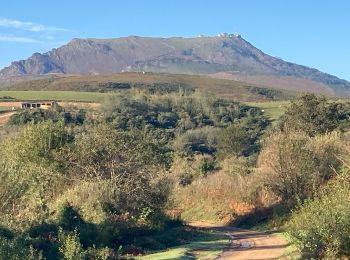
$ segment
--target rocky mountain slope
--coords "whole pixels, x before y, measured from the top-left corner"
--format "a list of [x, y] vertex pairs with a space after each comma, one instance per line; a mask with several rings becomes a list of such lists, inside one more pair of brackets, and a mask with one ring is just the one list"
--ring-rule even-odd
[[[350, 93], [350, 86], [349, 82], [311, 68], [284, 61], [264, 53], [238, 35], [223, 34], [216, 37], [207, 37], [185, 38], [178, 37], [168, 38], [155, 38], [134, 36], [112, 39], [74, 39], [66, 45], [42, 54], [36, 53], [26, 60], [17, 61], [0, 71], [0, 78], [4, 80], [21, 75], [38, 75], [54, 73], [65, 74], [107, 74], [126, 71], [145, 71], [190, 74], [209, 74], [223, 76], [228, 79], [232, 77], [242, 80], [245, 76], [248, 82], [253, 77], [254, 84], [259, 83], [259, 78], [265, 79], [261, 85], [265, 85], [266, 77], [270, 78], [267, 82], [274, 87], [287, 88], [295, 85], [297, 90], [304, 89], [305, 82], [311, 81], [311, 89], [322, 89], [326, 88], [328, 93], [341, 95]], [[304, 79], [302, 86], [297, 82]], [[286, 82], [286, 87], [279, 82]]]

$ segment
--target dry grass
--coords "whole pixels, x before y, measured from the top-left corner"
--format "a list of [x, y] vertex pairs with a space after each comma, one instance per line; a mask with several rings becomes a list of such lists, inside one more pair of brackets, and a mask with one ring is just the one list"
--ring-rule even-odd
[[181, 218], [188, 221], [199, 221], [222, 222], [228, 223], [238, 215], [242, 215], [248, 213], [253, 207], [249, 204], [242, 201], [242, 192], [244, 184], [243, 178], [240, 176], [231, 176], [222, 172], [217, 172], [205, 178], [201, 178], [194, 181], [192, 184], [185, 187], [176, 187], [174, 192], [173, 199], [176, 206], [181, 214]]
[[317, 93], [332, 96], [335, 94], [333, 89], [325, 84], [307, 79], [292, 77], [285, 76], [285, 77], [280, 76], [264, 75], [252, 75], [236, 73], [231, 73], [222, 72], [210, 75], [215, 78], [227, 79], [246, 82], [247, 84], [251, 84], [255, 85], [262, 86], [290, 91], [306, 92]]
[[252, 174], [247, 174], [248, 169], [240, 159], [235, 158], [231, 158], [224, 161], [220, 166], [220, 170], [212, 173], [205, 177], [196, 178], [191, 184], [184, 187], [179, 185], [175, 187], [172, 197], [172, 206], [176, 209], [172, 211], [172, 215], [177, 214], [183, 219], [189, 221], [204, 221], [228, 223], [237, 217], [248, 213], [254, 208], [254, 204], [249, 202], [248, 195], [251, 187], [255, 186], [255, 179]]

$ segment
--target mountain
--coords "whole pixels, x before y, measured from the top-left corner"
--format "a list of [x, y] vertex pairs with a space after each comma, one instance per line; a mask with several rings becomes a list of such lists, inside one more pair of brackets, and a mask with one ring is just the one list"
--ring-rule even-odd
[[113, 39], [74, 39], [67, 44], [43, 54], [35, 53], [28, 59], [14, 62], [9, 66], [0, 71], [0, 79], [5, 80], [24, 75], [67, 74], [77, 74], [81, 75], [92, 74], [108, 74], [127, 71], [144, 71], [189, 74], [207, 74], [213, 77], [222, 77], [228, 79], [234, 79], [264, 86], [270, 86], [283, 89], [317, 92], [327, 94], [350, 95], [350, 82], [305, 66], [294, 64], [266, 54], [252, 45], [239, 35], [221, 34], [216, 37], [207, 37], [185, 38], [180, 37], [164, 38], [158, 38], [131, 36]]

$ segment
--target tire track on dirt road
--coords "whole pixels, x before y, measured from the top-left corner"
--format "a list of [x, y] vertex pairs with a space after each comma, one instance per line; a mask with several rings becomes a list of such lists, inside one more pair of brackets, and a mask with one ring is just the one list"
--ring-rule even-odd
[[275, 234], [260, 232], [227, 226], [211, 224], [199, 222], [192, 222], [188, 225], [204, 229], [222, 233], [230, 237], [230, 245], [217, 259], [229, 260], [233, 259], [235, 260], [260, 259], [281, 259], [286, 252], [286, 250], [289, 244], [284, 238], [279, 236]]
[[8, 121], [10, 117], [14, 114], [16, 113], [14, 112], [6, 112], [1, 114], [0, 115], [0, 126], [4, 126]]

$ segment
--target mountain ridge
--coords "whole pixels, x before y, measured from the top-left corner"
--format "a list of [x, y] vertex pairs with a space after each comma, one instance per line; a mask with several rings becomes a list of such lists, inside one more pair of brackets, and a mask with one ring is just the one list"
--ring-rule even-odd
[[143, 71], [173, 73], [215, 75], [219, 73], [254, 76], [268, 76], [272, 78], [289, 78], [304, 79], [326, 85], [337, 95], [350, 95], [350, 82], [309, 67], [292, 63], [269, 55], [254, 46], [239, 35], [227, 34], [221, 34], [220, 36], [210, 37], [209, 36], [188, 38], [179, 37], [163, 38], [132, 36], [108, 39], [100, 39], [88, 38], [84, 39], [76, 38], [64, 45], [43, 54], [35, 53], [27, 59], [14, 62], [0, 71], [0, 78], [5, 79], [25, 75], [44, 75], [53, 73], [86, 75], [93, 74], [108, 74], [129, 71]]

